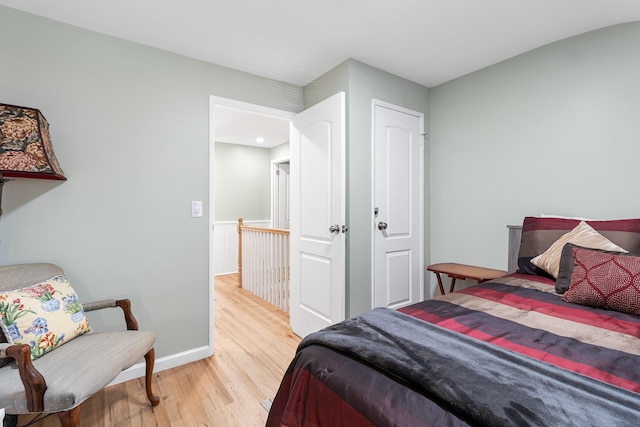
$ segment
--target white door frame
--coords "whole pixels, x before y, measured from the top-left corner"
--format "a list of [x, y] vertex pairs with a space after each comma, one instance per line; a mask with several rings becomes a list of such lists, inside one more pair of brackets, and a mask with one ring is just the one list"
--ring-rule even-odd
[[[372, 102], [371, 113], [371, 142], [372, 146], [371, 155], [371, 163], [372, 167], [371, 174], [371, 208], [370, 212], [371, 216], [372, 232], [371, 236], [372, 240], [371, 251], [371, 307], [374, 308], [375, 304], [375, 232], [375, 228], [376, 220], [374, 212], [375, 206], [375, 190], [374, 186], [375, 180], [375, 152], [374, 148], [375, 140], [375, 107], [379, 106], [412, 115], [420, 118], [420, 133], [423, 137], [425, 133], [424, 126], [424, 114], [420, 112], [416, 111], [373, 98]], [[419, 278], [420, 284], [420, 297], [424, 300], [424, 204], [424, 162], [425, 144], [420, 144], [419, 192], [419, 230], [420, 274]]]
[[241, 101], [210, 95], [209, 102], [209, 203], [208, 207], [209, 211], [209, 270], [208, 274], [209, 286], [208, 324], [209, 328], [208, 341], [208, 357], [214, 354], [214, 336], [215, 306], [214, 302], [215, 292], [215, 286], [214, 250], [215, 246], [214, 237], [214, 228], [215, 220], [214, 216], [215, 188], [214, 170], [215, 158], [215, 110], [216, 106], [239, 109], [290, 120], [296, 113]]
[[271, 228], [277, 228], [273, 222], [274, 218], [277, 218], [279, 206], [276, 205], [275, 200], [275, 194], [277, 191], [277, 183], [274, 177], [275, 173], [274, 172], [279, 165], [283, 163], [290, 163], [290, 156], [286, 157], [278, 158], [271, 161], [271, 215]]

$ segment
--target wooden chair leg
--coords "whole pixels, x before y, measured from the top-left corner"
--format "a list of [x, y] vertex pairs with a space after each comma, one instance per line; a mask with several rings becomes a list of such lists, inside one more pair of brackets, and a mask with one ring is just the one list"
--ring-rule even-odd
[[68, 411], [57, 413], [59, 419], [62, 427], [80, 427], [80, 405]]
[[160, 401], [159, 397], [154, 394], [152, 390], [152, 385], [153, 371], [155, 360], [155, 352], [153, 348], [145, 355], [146, 368], [145, 379], [146, 390], [147, 396], [152, 406], [157, 406]]

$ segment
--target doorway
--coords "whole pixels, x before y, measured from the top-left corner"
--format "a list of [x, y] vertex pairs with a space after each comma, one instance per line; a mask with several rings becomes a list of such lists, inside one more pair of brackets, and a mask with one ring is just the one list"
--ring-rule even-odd
[[[215, 300], [214, 277], [219, 260], [218, 255], [225, 254], [234, 262], [237, 270], [237, 245], [236, 222], [238, 215], [229, 214], [222, 218], [216, 218], [216, 189], [229, 184], [229, 179], [216, 179], [216, 174], [214, 169], [216, 162], [216, 142], [224, 142], [256, 147], [273, 148], [268, 144], [274, 144], [269, 135], [263, 132], [264, 142], [257, 142], [255, 136], [251, 137], [249, 131], [264, 126], [265, 122], [275, 121], [284, 123], [283, 140], [278, 138], [276, 146], [289, 139], [289, 123], [294, 113], [263, 106], [215, 96], [210, 96], [209, 161], [209, 270], [210, 281], [209, 286], [209, 353], [213, 355], [214, 343]], [[236, 242], [235, 250], [222, 249], [226, 247], [222, 242], [225, 238], [229, 242]], [[227, 127], [223, 127], [223, 120], [229, 126], [229, 120], [233, 121], [231, 128], [238, 130], [229, 132]], [[265, 217], [271, 216], [270, 202], [268, 200], [266, 211]], [[258, 218], [254, 219], [267, 222], [270, 226], [271, 218]], [[286, 157], [279, 152], [273, 155], [280, 159]], [[270, 167], [270, 160], [266, 160], [267, 175]], [[231, 142], [232, 134], [237, 134]], [[267, 192], [271, 191], [267, 183]]]
[[[214, 210], [217, 185], [214, 170], [216, 164], [215, 144], [218, 140], [216, 118], [217, 109], [233, 108], [252, 111], [286, 120], [290, 127], [291, 161], [290, 221], [291, 229], [291, 293], [290, 316], [292, 329], [302, 337], [309, 332], [344, 319], [345, 289], [344, 265], [345, 261], [345, 237], [348, 227], [345, 222], [345, 93], [341, 92], [296, 115], [292, 113], [220, 98], [211, 97], [210, 174], [210, 271], [213, 271], [216, 243]], [[210, 348], [213, 349], [214, 291], [213, 280], [210, 284]], [[332, 285], [327, 290], [326, 281], [318, 280], [322, 276], [321, 272], [328, 276]], [[296, 325], [304, 324], [305, 331], [297, 330]], [[300, 282], [306, 285], [296, 287]], [[310, 316], [299, 315], [307, 312]]]
[[290, 164], [289, 157], [285, 159], [272, 160], [272, 188], [271, 192], [272, 214], [272, 227], [279, 229], [290, 229]]

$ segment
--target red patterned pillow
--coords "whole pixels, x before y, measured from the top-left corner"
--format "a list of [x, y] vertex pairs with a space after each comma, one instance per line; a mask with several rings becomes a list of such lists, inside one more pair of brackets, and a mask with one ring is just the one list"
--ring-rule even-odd
[[632, 314], [640, 315], [640, 257], [626, 254], [613, 254], [582, 248], [573, 248], [574, 268], [569, 289], [562, 298], [567, 302], [609, 309]]

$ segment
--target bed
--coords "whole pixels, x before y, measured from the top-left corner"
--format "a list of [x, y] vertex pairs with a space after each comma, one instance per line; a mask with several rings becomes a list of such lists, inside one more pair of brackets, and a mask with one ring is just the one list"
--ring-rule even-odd
[[268, 415], [267, 426], [571, 426], [640, 426], [640, 255], [640, 227], [640, 219], [597, 221], [549, 217], [527, 217], [523, 221], [519, 248], [513, 250], [518, 270], [506, 276], [397, 310], [378, 308], [305, 337], [283, 378]]

